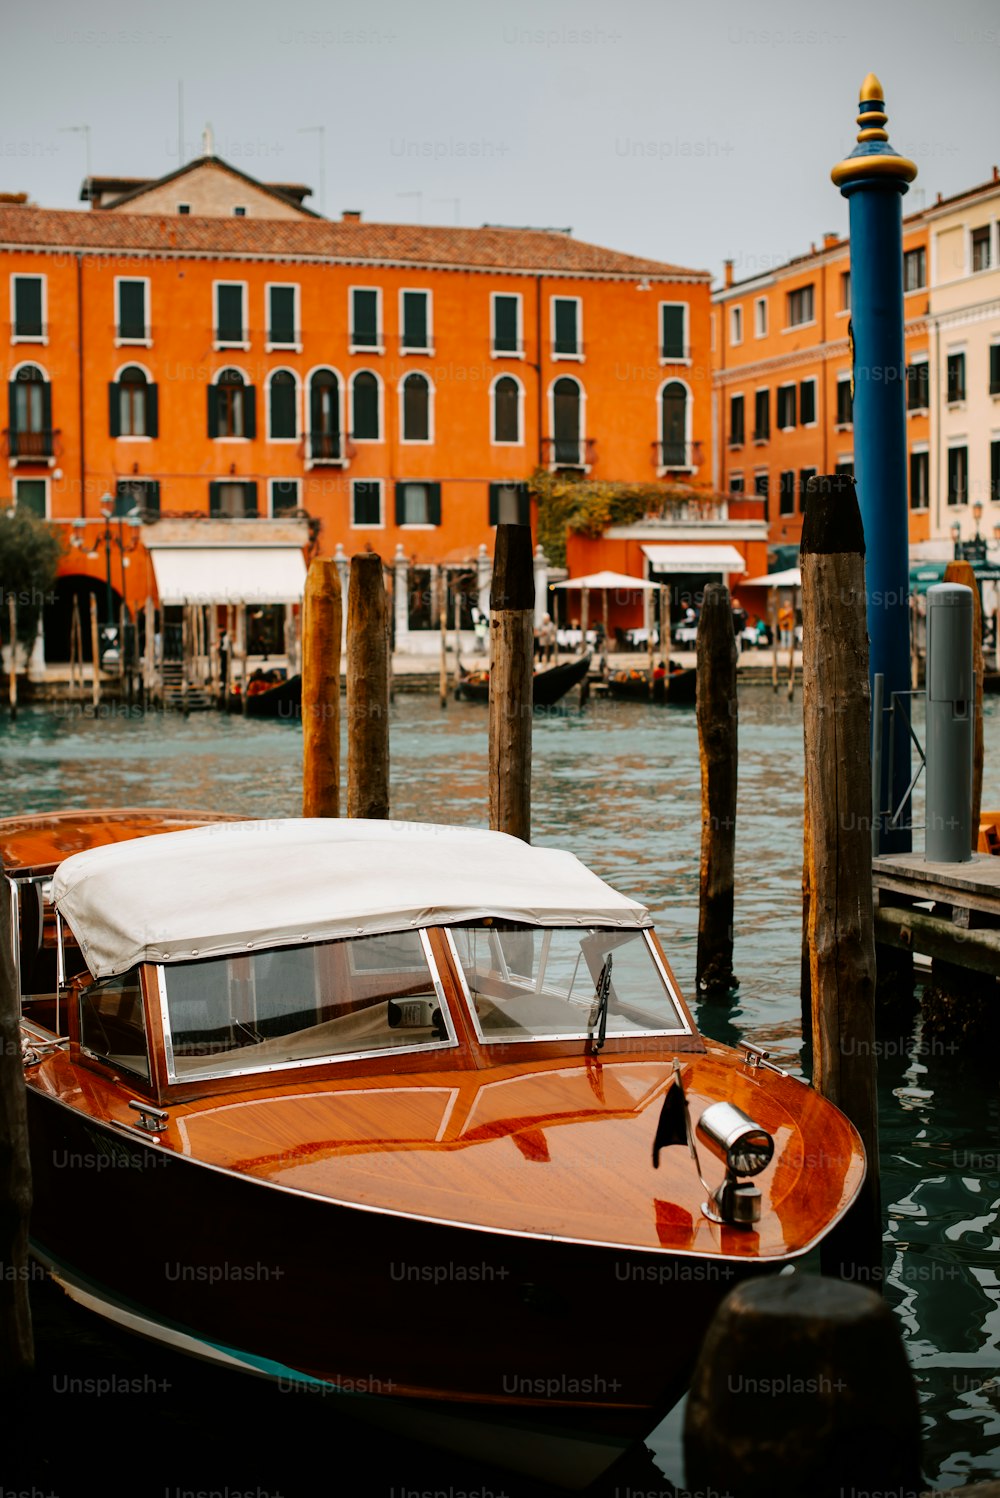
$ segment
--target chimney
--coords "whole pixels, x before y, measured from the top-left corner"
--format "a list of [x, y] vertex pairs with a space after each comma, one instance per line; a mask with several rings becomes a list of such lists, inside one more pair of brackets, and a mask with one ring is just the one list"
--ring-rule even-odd
[[834, 232], [825, 232], [823, 238], [823, 248], [828, 249], [838, 243], [840, 236]]
[[1000, 167], [994, 165], [992, 169], [993, 179], [994, 182], [1000, 181]]
[[362, 210], [342, 210], [342, 222], [360, 222], [362, 217]]
[[734, 259], [725, 259], [724, 264], [725, 277], [724, 284], [727, 290], [734, 284]]

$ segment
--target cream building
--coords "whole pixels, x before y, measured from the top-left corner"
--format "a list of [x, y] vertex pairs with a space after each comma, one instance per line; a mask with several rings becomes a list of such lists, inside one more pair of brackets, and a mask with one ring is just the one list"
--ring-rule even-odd
[[994, 167], [992, 181], [926, 209], [930, 240], [930, 452], [931, 550], [939, 557], [952, 556], [955, 541], [968, 542], [980, 535], [989, 545], [990, 560], [1000, 560], [1000, 170]]

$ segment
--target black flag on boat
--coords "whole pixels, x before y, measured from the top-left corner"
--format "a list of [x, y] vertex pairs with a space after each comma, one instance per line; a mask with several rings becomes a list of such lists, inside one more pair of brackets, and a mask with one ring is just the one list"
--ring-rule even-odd
[[660, 1149], [674, 1145], [689, 1145], [687, 1102], [679, 1067], [675, 1059], [673, 1081], [666, 1093], [659, 1118], [653, 1143], [652, 1156], [654, 1168], [658, 1168]]

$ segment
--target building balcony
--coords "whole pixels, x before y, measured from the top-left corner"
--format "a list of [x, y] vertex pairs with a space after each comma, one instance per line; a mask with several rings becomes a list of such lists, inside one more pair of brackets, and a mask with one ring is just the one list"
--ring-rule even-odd
[[318, 466], [347, 468], [356, 450], [349, 438], [338, 432], [313, 432], [305, 435], [299, 444], [298, 455], [303, 458], [307, 469]]
[[46, 463], [52, 465], [61, 451], [61, 432], [57, 429], [46, 429], [30, 431], [23, 431], [9, 428], [3, 430], [4, 453], [12, 462], [33, 464]]
[[585, 473], [589, 472], [596, 458], [596, 438], [561, 438], [543, 437], [542, 442], [543, 463], [552, 471], [560, 469], [575, 469]]
[[693, 472], [702, 464], [702, 442], [669, 442], [657, 441], [652, 444], [654, 464], [659, 477], [672, 472]]

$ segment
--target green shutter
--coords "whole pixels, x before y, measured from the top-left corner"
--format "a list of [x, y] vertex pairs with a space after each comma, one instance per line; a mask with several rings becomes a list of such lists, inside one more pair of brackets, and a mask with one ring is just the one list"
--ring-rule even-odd
[[815, 383], [811, 380], [801, 381], [800, 390], [800, 420], [803, 425], [815, 422]]
[[254, 386], [245, 386], [243, 399], [244, 407], [244, 435], [249, 439], [256, 438], [256, 403], [255, 399], [256, 393]]
[[403, 291], [403, 347], [413, 349], [425, 349], [429, 346], [427, 327], [427, 294], [422, 292]]
[[219, 517], [221, 514], [221, 483], [214, 481], [209, 484], [210, 496], [210, 517]]
[[355, 377], [352, 390], [353, 424], [352, 435], [357, 438], [378, 440], [379, 436], [378, 419], [378, 388], [376, 378], [367, 371], [362, 371]]
[[269, 314], [268, 341], [275, 344], [293, 344], [297, 342], [295, 324], [295, 288], [288, 286], [272, 286], [269, 293]]
[[353, 295], [351, 342], [356, 346], [373, 347], [378, 345], [377, 311], [378, 293], [373, 290], [354, 290]]
[[207, 387], [208, 415], [208, 438], [215, 438], [219, 436], [219, 419], [218, 386], [211, 384]]
[[111, 437], [120, 437], [120, 388], [117, 382], [111, 382], [108, 387], [109, 395], [109, 433]]
[[15, 336], [26, 337], [42, 337], [44, 333], [42, 322], [42, 277], [17, 277], [15, 281]]
[[151, 438], [158, 437], [158, 387], [154, 384], [146, 385], [146, 435]]
[[526, 485], [518, 485], [518, 498], [519, 524], [530, 527], [531, 515], [530, 494]]
[[554, 349], [555, 354], [575, 354], [579, 353], [577, 318], [577, 301], [565, 298], [555, 298], [554, 327], [555, 342]]
[[52, 428], [52, 388], [50, 383], [46, 380], [42, 385], [42, 430], [51, 436]]
[[238, 285], [221, 285], [216, 288], [217, 294], [217, 312], [218, 320], [216, 332], [216, 342], [244, 342], [243, 317], [243, 288]]
[[494, 298], [494, 348], [496, 352], [518, 352], [517, 343], [517, 298], [509, 295], [499, 295]]
[[494, 527], [498, 524], [499, 506], [499, 495], [502, 485], [495, 483], [489, 483], [488, 508], [488, 522], [489, 526]]
[[405, 525], [405, 485], [401, 482], [396, 482], [395, 487], [395, 522], [397, 526]]
[[147, 335], [145, 317], [145, 283], [140, 281], [119, 281], [119, 313], [118, 336], [124, 339], [145, 339]]
[[244, 518], [255, 518], [259, 515], [258, 506], [258, 485], [256, 480], [247, 482], [243, 484], [244, 496]]
[[662, 333], [661, 356], [665, 359], [682, 359], [686, 357], [684, 342], [685, 308], [679, 305], [665, 305], [662, 310]]
[[428, 522], [438, 527], [441, 523], [441, 487], [440, 482], [427, 484], [428, 498], [427, 504], [428, 514]]

